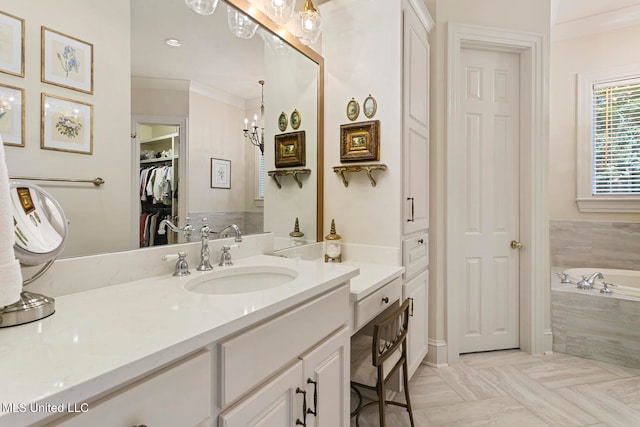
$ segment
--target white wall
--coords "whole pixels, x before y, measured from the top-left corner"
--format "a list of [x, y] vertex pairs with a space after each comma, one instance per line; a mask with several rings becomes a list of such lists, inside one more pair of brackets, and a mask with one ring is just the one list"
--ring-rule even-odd
[[[189, 96], [189, 139], [188, 144], [189, 212], [206, 212], [213, 211], [220, 212], [243, 211], [245, 199], [245, 173], [244, 169], [245, 149], [249, 148], [241, 132], [245, 113], [244, 102], [234, 105], [215, 99], [201, 88], [197, 90], [191, 89]], [[210, 182], [211, 166], [211, 158], [217, 158], [231, 161], [231, 189], [211, 188]]]
[[[70, 222], [69, 238], [63, 256], [128, 249], [130, 243], [131, 197], [125, 190], [131, 187], [130, 158], [130, 21], [129, 0], [114, 0], [107, 2], [82, 2], [75, 0], [59, 0], [52, 3], [39, 0], [3, 1], [2, 11], [25, 19], [25, 77], [21, 78], [0, 73], [0, 83], [25, 88], [25, 125], [26, 147], [5, 147], [9, 175], [89, 179], [101, 176], [107, 183], [98, 190], [90, 184], [63, 184], [39, 183], [60, 202]], [[90, 95], [40, 82], [41, 29], [43, 25], [54, 30], [94, 44], [94, 94]], [[93, 155], [78, 154], [40, 149], [40, 100], [41, 92], [94, 105]], [[68, 18], [72, 9], [73, 19]]]
[[[400, 248], [401, 224], [401, 133], [402, 13], [399, 0], [334, 0], [322, 5], [321, 10], [325, 19], [322, 38], [322, 47], [326, 65], [325, 82], [325, 105], [324, 230], [329, 231], [331, 219], [335, 218], [337, 231], [343, 238], [343, 242]], [[372, 187], [365, 173], [348, 174], [349, 186], [345, 188], [339, 176], [333, 172], [332, 166], [340, 166], [340, 124], [351, 123], [346, 116], [346, 106], [351, 98], [356, 98], [362, 109], [362, 102], [370, 93], [377, 101], [377, 112], [373, 120], [380, 120], [380, 163], [387, 164], [387, 172], [374, 172], [378, 186]], [[361, 112], [356, 122], [369, 121]]]
[[580, 213], [576, 203], [576, 103], [577, 89], [576, 76], [580, 73], [604, 70], [638, 63], [637, 42], [640, 38], [640, 24], [621, 29], [553, 42], [551, 46], [550, 91], [549, 195], [550, 219], [608, 221], [640, 221], [640, 214], [606, 213]]
[[[299, 218], [301, 232], [305, 233], [305, 238], [316, 241], [316, 200], [318, 176], [317, 159], [317, 151], [318, 125], [317, 121], [318, 67], [313, 61], [293, 51], [287, 55], [279, 56], [266, 51], [265, 56], [265, 144], [265, 171], [276, 170], [275, 163], [275, 134], [305, 131], [305, 166], [297, 166], [293, 168], [311, 168], [311, 174], [299, 178], [304, 185], [300, 189], [291, 176], [279, 178], [282, 189], [270, 178], [265, 178], [264, 229], [274, 233], [276, 243], [283, 242], [285, 246], [289, 246], [289, 232], [293, 231], [295, 218]], [[299, 111], [301, 118], [300, 127], [296, 130], [291, 127], [290, 117], [295, 108]], [[282, 111], [289, 117], [287, 129], [282, 133], [278, 127], [278, 119]]]

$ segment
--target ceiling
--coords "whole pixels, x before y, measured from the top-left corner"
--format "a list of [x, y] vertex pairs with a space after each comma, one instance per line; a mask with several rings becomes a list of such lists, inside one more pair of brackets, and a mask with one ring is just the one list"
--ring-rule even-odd
[[[214, 14], [209, 16], [198, 15], [185, 6], [184, 1], [168, 0], [132, 0], [131, 5], [131, 62], [132, 76], [195, 81], [244, 99], [260, 97], [260, 87], [257, 80], [263, 79], [263, 60], [264, 42], [257, 33], [252, 39], [239, 39], [228, 30], [227, 19], [227, 8], [224, 2], [220, 2]], [[164, 41], [168, 38], [176, 38], [182, 41], [183, 45], [177, 48], [168, 46]]]
[[552, 0], [552, 4], [555, 9], [555, 15], [554, 24], [561, 24], [609, 12], [616, 11], [630, 7], [640, 5], [640, 0]]

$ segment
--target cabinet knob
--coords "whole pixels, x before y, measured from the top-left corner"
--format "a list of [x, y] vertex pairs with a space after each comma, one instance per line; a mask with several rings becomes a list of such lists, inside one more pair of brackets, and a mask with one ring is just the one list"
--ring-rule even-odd
[[424, 240], [421, 238], [417, 240], [418, 244], [424, 244]]
[[383, 303], [388, 304], [389, 302], [389, 298], [387, 297], [383, 297], [382, 300]]

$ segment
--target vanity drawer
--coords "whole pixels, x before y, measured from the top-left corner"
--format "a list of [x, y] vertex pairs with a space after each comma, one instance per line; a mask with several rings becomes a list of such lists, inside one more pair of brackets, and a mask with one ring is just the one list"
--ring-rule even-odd
[[84, 402], [77, 403], [72, 409], [79, 413], [55, 421], [47, 425], [70, 427], [101, 427], [145, 425], [156, 427], [193, 426], [198, 425], [211, 416], [211, 353], [205, 350], [166, 368], [116, 392], [85, 406], [81, 406]]
[[349, 288], [347, 282], [338, 288], [295, 308], [256, 327], [220, 342], [217, 347], [219, 352], [219, 407], [223, 408], [248, 392], [327, 336], [348, 322]]
[[355, 330], [359, 329], [380, 313], [395, 302], [400, 300], [402, 292], [401, 285], [401, 280], [399, 277], [385, 285], [370, 295], [355, 303]]
[[405, 268], [404, 278], [409, 279], [427, 267], [429, 262], [428, 257], [429, 256], [428, 249], [429, 244], [428, 233], [426, 233], [415, 237], [403, 240], [403, 264]]

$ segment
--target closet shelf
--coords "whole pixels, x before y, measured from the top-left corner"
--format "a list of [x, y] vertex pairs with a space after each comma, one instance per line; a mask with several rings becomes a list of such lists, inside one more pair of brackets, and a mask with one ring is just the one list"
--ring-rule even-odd
[[142, 159], [140, 160], [140, 164], [146, 164], [153, 163], [170, 161], [178, 159], [178, 156], [174, 156], [172, 157], [162, 157], [158, 158]]
[[311, 172], [311, 170], [307, 168], [300, 168], [298, 169], [294, 169], [272, 170], [267, 172], [270, 177], [275, 181], [278, 188], [280, 189], [282, 188], [281, 184], [278, 179], [278, 177], [287, 176], [292, 176], [294, 180], [297, 184], [299, 188], [302, 188], [302, 183], [299, 179], [299, 175], [309, 175]]
[[357, 164], [359, 165], [339, 166], [334, 166], [333, 171], [338, 174], [339, 174], [342, 179], [344, 186], [348, 187], [348, 182], [345, 175], [346, 172], [353, 173], [363, 171], [365, 171], [371, 183], [372, 187], [376, 187], [376, 182], [373, 177], [372, 172], [377, 170], [384, 171], [388, 168], [385, 164]]

